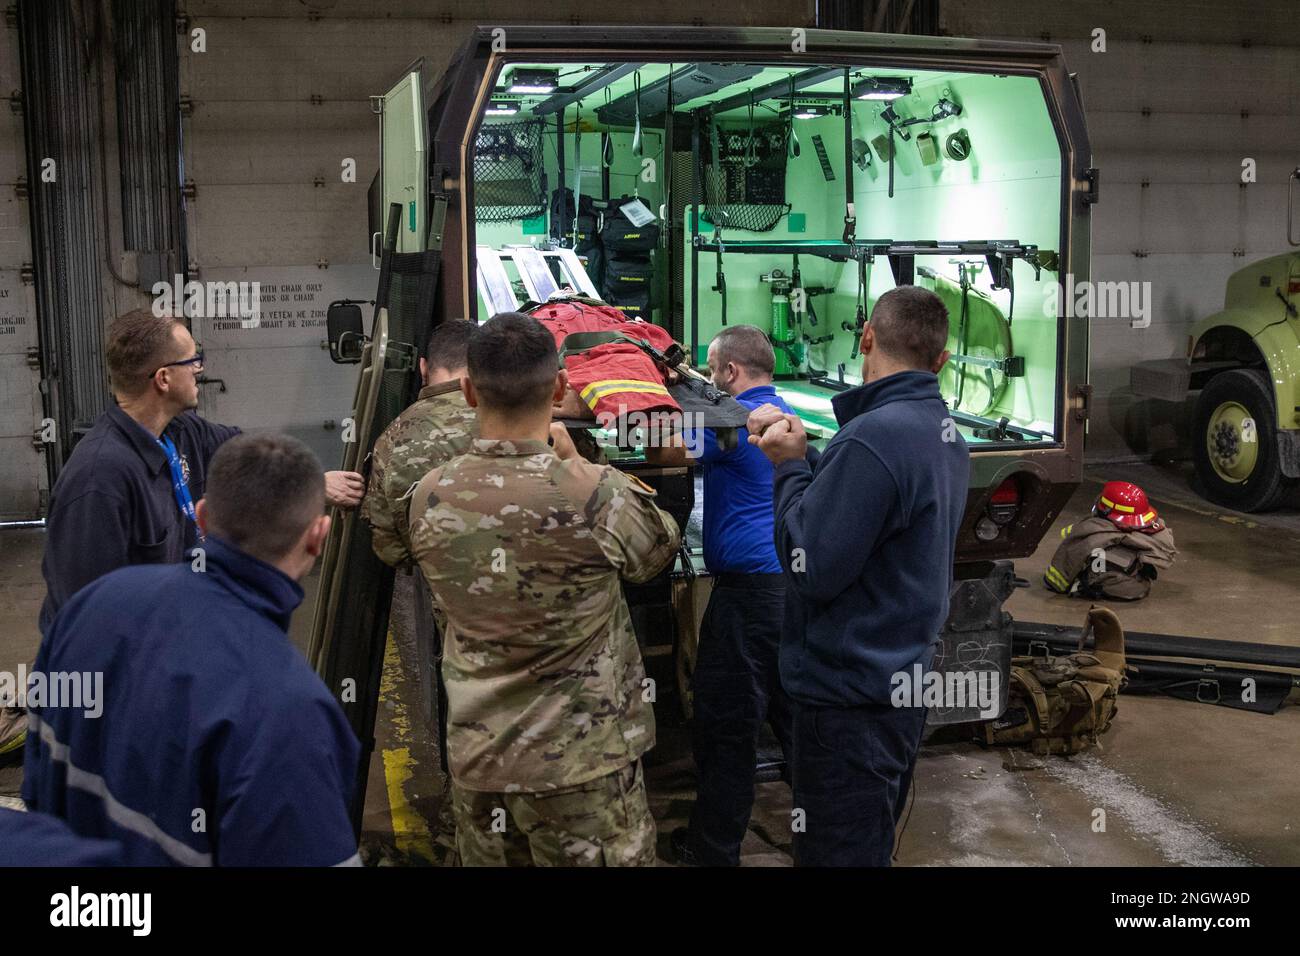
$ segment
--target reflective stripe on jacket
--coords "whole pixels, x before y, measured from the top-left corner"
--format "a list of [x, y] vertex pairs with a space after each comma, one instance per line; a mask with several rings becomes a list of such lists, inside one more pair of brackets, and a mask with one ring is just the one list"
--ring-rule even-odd
[[[680, 406], [669, 394], [663, 373], [651, 357], [630, 342], [609, 342], [565, 357], [564, 362], [572, 387], [598, 417], [611, 416], [620, 417], [634, 411], [680, 412]], [[641, 340], [663, 352], [675, 343], [666, 329], [645, 322], [631, 320], [611, 306], [567, 300], [541, 305], [530, 313], [551, 331], [561, 349], [568, 335], [580, 332], [615, 331]]]

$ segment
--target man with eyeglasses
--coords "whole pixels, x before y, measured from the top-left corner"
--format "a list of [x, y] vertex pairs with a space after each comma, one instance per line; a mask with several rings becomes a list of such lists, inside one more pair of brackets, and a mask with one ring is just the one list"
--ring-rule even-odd
[[[106, 334], [106, 362], [116, 406], [105, 412], [75, 447], [52, 491], [47, 522], [47, 541], [42, 568], [48, 591], [39, 619], [43, 635], [61, 606], [81, 588], [120, 566], [190, 561], [200, 540], [193, 504], [203, 497], [207, 467], [218, 447], [240, 429], [206, 421], [195, 413], [203, 354], [181, 321], [143, 309], [124, 314], [111, 323]], [[352, 507], [360, 503], [365, 483], [359, 474], [338, 471], [325, 473], [326, 499], [331, 506]], [[246, 494], [257, 495], [260, 489], [248, 488]]]

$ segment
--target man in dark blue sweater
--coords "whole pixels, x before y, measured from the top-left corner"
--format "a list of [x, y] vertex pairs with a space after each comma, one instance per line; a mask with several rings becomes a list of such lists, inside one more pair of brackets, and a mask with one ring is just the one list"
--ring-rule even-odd
[[758, 445], [775, 465], [775, 539], [788, 586], [780, 660], [782, 682], [795, 703], [794, 759], [795, 859], [797, 865], [889, 865], [896, 827], [907, 797], [925, 719], [925, 708], [891, 705], [891, 675], [929, 665], [946, 615], [956, 538], [965, 507], [969, 481], [969, 452], [940, 394], [937, 374], [947, 360], [948, 317], [942, 302], [928, 290], [903, 285], [879, 297], [862, 335], [863, 385], [835, 396], [833, 403], [840, 429], [812, 468], [805, 458], [807, 439], [799, 418], [768, 405], [754, 411], [748, 423], [749, 441]]
[[117, 841], [125, 865], [327, 866], [359, 862], [349, 812], [360, 747], [338, 703], [288, 638], [289, 617], [304, 597], [298, 581], [310, 571], [328, 533], [323, 477], [314, 455], [298, 440], [276, 435], [241, 435], [224, 442], [210, 464], [206, 496], [195, 509], [203, 540], [190, 563], [140, 565], [116, 569], [77, 592], [54, 617], [38, 651], [36, 666], [50, 688], [76, 686], [94, 678], [95, 706], [88, 709], [83, 695], [28, 693], [29, 738], [22, 795], [29, 809], [55, 815], [82, 837]]

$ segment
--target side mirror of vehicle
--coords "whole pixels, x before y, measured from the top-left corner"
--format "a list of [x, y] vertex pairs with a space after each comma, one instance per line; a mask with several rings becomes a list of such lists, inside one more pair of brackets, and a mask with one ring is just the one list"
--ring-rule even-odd
[[328, 306], [326, 323], [330, 357], [332, 361], [338, 364], [355, 364], [360, 362], [366, 338], [364, 331], [363, 317], [359, 304], [347, 301], [335, 301]]

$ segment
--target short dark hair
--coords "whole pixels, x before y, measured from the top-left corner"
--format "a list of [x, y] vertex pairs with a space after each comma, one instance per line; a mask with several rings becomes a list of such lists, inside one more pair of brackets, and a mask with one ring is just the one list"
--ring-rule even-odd
[[440, 368], [450, 371], [465, 368], [467, 363], [467, 350], [470, 337], [476, 328], [475, 324], [463, 319], [449, 319], [444, 321], [431, 331], [423, 356], [430, 368]]
[[496, 315], [476, 329], [469, 342], [467, 353], [467, 375], [484, 407], [506, 411], [528, 411], [550, 404], [559, 367], [558, 353], [552, 333], [534, 318], [519, 313], [505, 312]]
[[284, 434], [240, 434], [223, 443], [213, 458], [207, 474], [205, 494], [208, 531], [245, 552], [270, 563], [287, 555], [314, 519], [323, 514], [325, 501], [324, 476], [318, 459], [303, 442]]
[[753, 326], [743, 325], [725, 327], [712, 341], [717, 344], [719, 362], [723, 364], [730, 362], [737, 364], [753, 375], [772, 375], [775, 367], [775, 359], [774, 350], [766, 333]]
[[890, 290], [879, 297], [871, 311], [870, 322], [876, 344], [883, 352], [913, 368], [930, 370], [946, 347], [949, 333], [949, 319], [946, 307], [936, 294], [926, 289], [910, 285], [903, 285]]
[[168, 362], [177, 358], [174, 335], [178, 320], [169, 315], [155, 315], [150, 309], [137, 309], [117, 317], [110, 324], [106, 333], [105, 358], [113, 393], [133, 397], [144, 391], [154, 373]]

